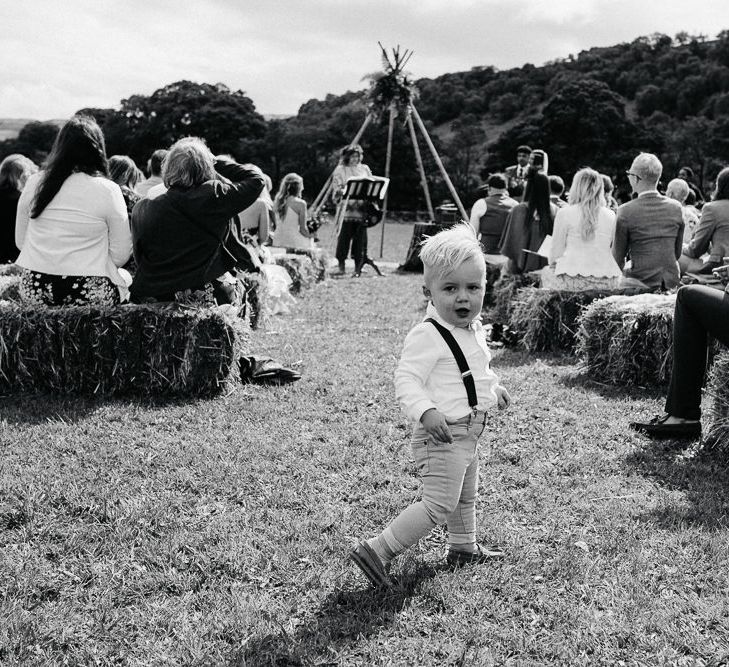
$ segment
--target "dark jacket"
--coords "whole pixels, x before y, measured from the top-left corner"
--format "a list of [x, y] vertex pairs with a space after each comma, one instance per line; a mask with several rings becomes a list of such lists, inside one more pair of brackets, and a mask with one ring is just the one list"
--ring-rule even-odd
[[716, 263], [723, 263], [723, 258], [729, 255], [729, 200], [724, 199], [710, 202], [704, 205], [701, 212], [701, 219], [695, 230], [686, 254], [693, 258], [698, 258], [707, 251], [710, 253], [710, 261]]
[[615, 241], [613, 247], [613, 256], [622, 269], [629, 254], [632, 263], [631, 270], [625, 273], [629, 277], [636, 278], [652, 288], [669, 289], [679, 284], [679, 271], [677, 260], [681, 256], [684, 225], [681, 204], [655, 192], [644, 194], [620, 206], [617, 213]]
[[519, 203], [503, 192], [502, 194], [488, 196], [484, 199], [487, 209], [485, 214], [480, 218], [478, 231], [481, 235], [481, 243], [485, 253], [493, 254], [499, 252], [500, 241], [505, 227], [509, 212]]
[[236, 257], [249, 256], [234, 221], [236, 215], [256, 200], [264, 185], [263, 174], [256, 168], [247, 168], [237, 164], [217, 161], [215, 167], [221, 178], [208, 181], [192, 189], [171, 188], [164, 194], [154, 199], [143, 199], [134, 206], [131, 222], [134, 257], [138, 268], [130, 289], [133, 299], [173, 294], [177, 291], [202, 287], [236, 266]]
[[[508, 216], [501, 242], [500, 253], [511, 260], [509, 264], [509, 270], [513, 273], [520, 273], [539, 270], [548, 264], [547, 258], [536, 254], [545, 239], [545, 235], [541, 232], [538, 218], [536, 214], [532, 220], [527, 220], [528, 204], [523, 202], [512, 208]], [[553, 222], [558, 210], [555, 205], [550, 203], [550, 208]]]
[[21, 194], [14, 188], [0, 188], [0, 264], [11, 262], [15, 262], [19, 254], [19, 250], [15, 244], [15, 231], [18, 200]]

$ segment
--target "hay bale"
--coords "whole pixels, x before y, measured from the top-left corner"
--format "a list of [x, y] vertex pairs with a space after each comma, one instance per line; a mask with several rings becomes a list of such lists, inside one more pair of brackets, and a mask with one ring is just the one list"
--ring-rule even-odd
[[273, 256], [274, 263], [285, 268], [292, 280], [291, 290], [292, 294], [298, 294], [304, 289], [308, 288], [314, 283], [315, 279], [316, 273], [312, 259], [307, 255], [286, 253]]
[[729, 353], [725, 349], [715, 355], [707, 385], [706, 394], [711, 397], [712, 401], [708, 411], [710, 421], [708, 430], [705, 438], [710, 449], [718, 450], [725, 454], [729, 452]]
[[163, 305], [132, 305], [112, 307], [82, 306], [55, 308], [12, 306], [0, 308], [0, 392], [43, 392], [75, 394], [171, 396], [215, 394], [239, 374], [238, 359], [248, 346], [249, 329], [231, 307], [196, 309], [167, 304]]
[[266, 325], [271, 315], [268, 296], [269, 296], [267, 281], [264, 272], [256, 273], [240, 272], [236, 275], [244, 285], [246, 293], [245, 318], [249, 325], [253, 329], [257, 329]]
[[12, 301], [16, 302], [20, 300], [20, 285], [21, 279], [19, 275], [11, 274], [7, 274], [3, 275], [0, 275], [0, 301]]
[[316, 282], [321, 282], [326, 279], [330, 260], [328, 253], [324, 249], [320, 248], [303, 249], [299, 248], [291, 248], [286, 250], [286, 254], [305, 255], [311, 258], [314, 270]]
[[490, 322], [497, 323], [507, 324], [509, 321], [514, 300], [518, 290], [524, 287], [535, 286], [539, 287], [540, 274], [530, 273], [523, 274], [502, 274], [493, 287], [493, 298], [495, 303], [494, 307], [486, 312], [484, 319]]
[[16, 264], [0, 264], [0, 276], [21, 276], [23, 269]]
[[580, 356], [590, 377], [606, 383], [622, 385], [666, 385], [669, 379], [672, 361], [672, 330], [675, 295], [642, 294], [637, 296], [612, 296], [594, 301], [585, 308], [580, 318], [577, 339], [577, 352]]

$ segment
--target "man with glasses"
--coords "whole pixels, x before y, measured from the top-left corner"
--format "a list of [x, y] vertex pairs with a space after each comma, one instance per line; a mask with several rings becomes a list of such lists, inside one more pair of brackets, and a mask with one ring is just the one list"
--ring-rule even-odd
[[652, 289], [665, 290], [677, 286], [680, 278], [678, 259], [681, 255], [684, 223], [680, 204], [660, 194], [656, 188], [662, 173], [662, 164], [654, 154], [642, 153], [636, 157], [627, 173], [630, 184], [637, 198], [618, 207], [613, 255], [621, 268], [625, 267], [626, 259], [630, 258], [631, 266], [623, 270], [626, 276], [639, 280]]

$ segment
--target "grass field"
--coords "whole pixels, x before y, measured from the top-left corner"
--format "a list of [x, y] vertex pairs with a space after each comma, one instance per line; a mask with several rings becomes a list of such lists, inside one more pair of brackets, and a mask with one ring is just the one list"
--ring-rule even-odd
[[405, 333], [423, 316], [419, 275], [375, 277], [369, 272], [361, 278], [332, 279], [301, 296], [294, 316], [275, 318], [268, 330], [253, 332], [253, 347], [300, 369], [304, 378], [294, 385], [277, 388], [244, 387], [212, 400], [173, 402], [102, 401], [48, 397], [8, 397], [0, 399], [0, 664], [234, 665], [718, 665], [729, 658], [729, 479], [725, 464], [694, 451], [658, 447], [627, 430], [628, 419], [658, 410], [662, 397], [639, 388], [620, 391], [589, 382], [570, 358], [530, 358], [515, 351], [496, 351], [493, 365], [514, 397], [511, 410], [494, 415], [483, 437], [478, 536], [504, 546], [507, 558], [492, 565], [450, 572], [444, 565], [445, 536], [440, 529], [399, 560], [394, 570], [401, 584], [391, 592], [373, 591], [345, 557], [353, 539], [374, 534], [400, 509], [418, 497], [419, 484], [407, 446], [408, 426], [393, 400], [392, 375]]

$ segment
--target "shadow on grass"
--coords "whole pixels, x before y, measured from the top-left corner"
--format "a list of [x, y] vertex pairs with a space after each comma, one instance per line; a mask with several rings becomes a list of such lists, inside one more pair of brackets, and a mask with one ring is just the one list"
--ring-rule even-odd
[[[261, 665], [277, 665], [342, 664], [338, 654], [350, 644], [390, 626], [397, 621], [398, 614], [404, 609], [409, 599], [420, 592], [423, 583], [448, 568], [443, 564], [437, 565], [418, 563], [404, 571], [398, 578], [398, 584], [391, 589], [375, 589], [370, 587], [356, 590], [336, 590], [331, 592], [309, 618], [302, 623], [294, 634], [288, 634], [282, 626], [280, 632], [269, 634], [247, 643], [242, 663], [249, 667]], [[241, 664], [240, 654], [229, 664], [234, 665]], [[315, 658], [327, 660], [322, 663], [316, 662]]]
[[574, 355], [554, 353], [531, 353], [524, 349], [518, 346], [509, 346], [494, 348], [489, 343], [494, 359], [494, 365], [501, 367], [506, 367], [510, 368], [531, 365], [537, 363], [547, 366], [573, 366], [576, 362], [576, 358]]
[[712, 529], [729, 529], [729, 461], [725, 454], [692, 448], [685, 451], [686, 442], [668, 440], [653, 443], [627, 457], [626, 462], [641, 474], [670, 489], [677, 489], [684, 492], [687, 504], [679, 506], [671, 505], [650, 510], [643, 515], [643, 519], [667, 530], [682, 530], [689, 526], [700, 526]]
[[624, 399], [628, 398], [637, 400], [648, 399], [665, 399], [665, 388], [652, 386], [644, 387], [633, 385], [613, 385], [592, 380], [587, 373], [577, 365], [573, 371], [557, 379], [558, 383], [567, 388], [584, 389], [598, 394], [607, 399]]
[[204, 401], [214, 400], [220, 396], [184, 397], [118, 397], [66, 396], [43, 394], [17, 394], [9, 396], [0, 396], [0, 413], [3, 419], [10, 424], [37, 425], [52, 421], [61, 421], [75, 423], [84, 419], [98, 410], [110, 406], [133, 406], [152, 409], [192, 405]]

